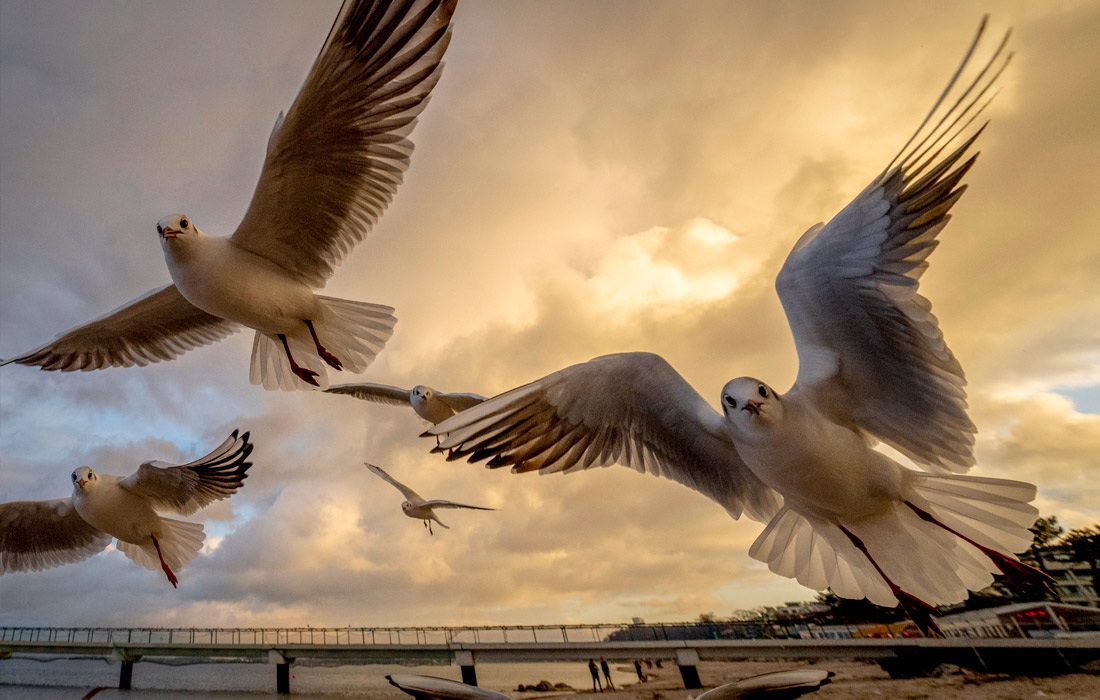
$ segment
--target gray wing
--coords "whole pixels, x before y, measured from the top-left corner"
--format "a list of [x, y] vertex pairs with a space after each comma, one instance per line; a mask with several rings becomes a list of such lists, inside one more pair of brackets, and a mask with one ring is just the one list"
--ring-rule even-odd
[[0, 503], [0, 574], [21, 571], [38, 571], [84, 560], [102, 551], [112, 541], [112, 536], [93, 527], [79, 516], [69, 498], [42, 501], [25, 501]]
[[495, 511], [497, 509], [492, 508], [469, 505], [459, 503], [447, 500], [431, 500], [423, 503], [424, 506], [429, 506], [435, 508], [456, 508], [471, 509], [491, 511]]
[[477, 405], [485, 401], [486, 397], [480, 395], [469, 393], [447, 393], [443, 394], [436, 394], [435, 398], [439, 399], [443, 403], [456, 412], [460, 412]]
[[413, 145], [407, 138], [440, 75], [442, 57], [449, 42], [449, 24], [456, 0], [346, 0], [328, 37], [297, 98], [284, 119], [281, 115], [270, 138], [264, 166], [249, 208], [231, 240], [240, 247], [268, 259], [309, 285], [319, 288], [346, 254], [367, 235], [391, 200], [407, 169]]
[[402, 483], [392, 477], [380, 467], [368, 463], [364, 463], [369, 470], [399, 490], [408, 501], [416, 503], [423, 503], [424, 499], [411, 489]]
[[189, 303], [173, 284], [153, 291], [99, 318], [60, 335], [50, 343], [1, 363], [0, 366], [15, 363], [40, 367], [45, 370], [86, 371], [113, 367], [140, 366], [171, 359], [191, 349], [220, 340], [239, 330], [237, 324], [206, 313]]
[[950, 92], [978, 42], [976, 37], [968, 55], [935, 107], [895, 161], [826, 225], [811, 228], [795, 245], [778, 276], [776, 286], [794, 336], [800, 365], [793, 391], [807, 393], [832, 420], [864, 430], [933, 470], [961, 472], [973, 465], [974, 426], [968, 416], [964, 372], [943, 338], [929, 301], [917, 292], [919, 279], [955, 204], [966, 188], [959, 184], [978, 154], [961, 161], [981, 129], [955, 150], [943, 153], [984, 107], [979, 101], [1004, 68], [1004, 63], [987, 81], [985, 77], [1002, 52], [1004, 41], [976, 78], [924, 138], [910, 149]]
[[189, 515], [217, 501], [230, 497], [242, 486], [251, 463], [246, 461], [253, 449], [248, 432], [239, 436], [235, 429], [226, 440], [210, 453], [191, 463], [175, 466], [157, 461], [144, 462], [135, 473], [119, 481], [119, 485], [148, 499], [156, 508], [173, 511], [182, 515]]
[[393, 386], [369, 383], [356, 383], [332, 386], [325, 392], [352, 396], [362, 400], [386, 404], [411, 406], [410, 391]]
[[744, 510], [753, 518], [766, 523], [779, 507], [779, 496], [753, 475], [738, 455], [720, 416], [662, 357], [647, 353], [627, 353], [604, 356], [567, 368], [490, 399], [428, 429], [423, 435], [442, 436], [436, 451], [448, 452], [448, 461], [468, 457], [471, 462], [488, 459], [487, 467], [511, 466], [513, 472], [567, 473], [617, 463], [671, 479], [716, 500], [736, 519]]

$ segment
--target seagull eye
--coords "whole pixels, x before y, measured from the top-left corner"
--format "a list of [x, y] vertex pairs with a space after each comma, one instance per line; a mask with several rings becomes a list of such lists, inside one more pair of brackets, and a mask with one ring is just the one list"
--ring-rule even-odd
[[182, 229], [186, 229], [188, 226], [188, 219], [184, 218], [180, 220], [180, 225]]
[[768, 394], [768, 392], [766, 388], [762, 385], [761, 384], [758, 388], [758, 392], [761, 397], [766, 398], [767, 398]]
[[722, 398], [724, 403], [731, 408], [736, 408], [736, 400], [731, 397], [731, 396], [727, 395]]
[[157, 228], [158, 234], [163, 234], [163, 228], [162, 226], [158, 224], [156, 228]]

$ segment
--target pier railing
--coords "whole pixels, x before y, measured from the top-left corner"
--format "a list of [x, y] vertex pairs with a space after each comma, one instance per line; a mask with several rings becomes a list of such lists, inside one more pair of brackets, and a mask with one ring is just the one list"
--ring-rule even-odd
[[[615, 641], [668, 641], [762, 637], [760, 625], [749, 623], [686, 623], [567, 625], [480, 626], [457, 627], [333, 627], [257, 628], [117, 628], [95, 627], [60, 628], [30, 627], [0, 627], [0, 641], [66, 643], [206, 645], [412, 645], [584, 643]], [[769, 635], [785, 633], [785, 629], [773, 629]]]

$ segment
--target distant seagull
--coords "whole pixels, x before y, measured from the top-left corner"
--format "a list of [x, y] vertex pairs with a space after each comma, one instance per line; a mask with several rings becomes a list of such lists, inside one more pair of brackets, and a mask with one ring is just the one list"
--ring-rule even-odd
[[410, 406], [421, 418], [435, 425], [459, 412], [485, 401], [485, 397], [476, 394], [462, 393], [442, 393], [423, 385], [417, 385], [411, 391], [393, 386], [369, 383], [340, 384], [327, 389], [327, 393], [349, 395], [362, 400], [387, 404]]
[[419, 700], [512, 700], [509, 696], [496, 692], [452, 680], [414, 674], [393, 674], [385, 676], [390, 684]]
[[446, 500], [425, 500], [410, 488], [393, 478], [381, 468], [368, 463], [364, 463], [369, 470], [398, 489], [406, 499], [401, 505], [402, 510], [406, 517], [423, 520], [425, 527], [429, 529], [429, 533], [433, 534], [430, 521], [434, 521], [444, 528], [449, 529], [449, 527], [440, 521], [434, 512], [435, 508], [459, 508], [491, 511], [496, 509], [491, 508], [468, 505]]
[[796, 669], [792, 670], [767, 673], [745, 678], [713, 688], [697, 696], [693, 700], [733, 700], [737, 698], [751, 698], [755, 700], [790, 700], [815, 691], [830, 683], [836, 673], [820, 669]]
[[391, 335], [396, 320], [388, 306], [314, 295], [354, 245], [362, 241], [382, 214], [402, 180], [414, 146], [407, 138], [441, 72], [455, 0], [392, 3], [381, 0], [346, 0], [314, 65], [286, 118], [281, 113], [268, 140], [266, 158], [250, 207], [232, 237], [207, 237], [189, 216], [178, 214], [161, 219], [156, 226], [173, 283], [153, 291], [103, 317], [65, 333], [44, 346], [6, 361], [71, 372], [170, 360], [189, 349], [221, 340], [243, 325], [256, 330], [249, 380], [268, 389], [296, 389], [328, 385], [326, 367], [360, 372], [367, 367]]
[[37, 571], [84, 560], [100, 552], [116, 537], [118, 550], [149, 571], [163, 570], [173, 588], [179, 583], [175, 573], [197, 556], [205, 537], [202, 524], [160, 517], [157, 511], [169, 511], [185, 516], [236, 493], [243, 483], [251, 463], [246, 461], [253, 448], [247, 432], [240, 436], [235, 429], [228, 439], [209, 454], [193, 462], [176, 467], [160, 461], [144, 462], [135, 473], [126, 478], [97, 473], [85, 465], [72, 472], [73, 496], [65, 499], [0, 503], [0, 572]]
[[[777, 278], [777, 288], [796, 341], [800, 366], [795, 386], [784, 396], [757, 379], [734, 379], [721, 390], [722, 415], [718, 415], [661, 357], [642, 353], [611, 355], [573, 366], [491, 399], [429, 429], [424, 435], [444, 436], [436, 451], [453, 450], [448, 459], [489, 460], [488, 467], [512, 466], [514, 471], [572, 471], [617, 462], [674, 479], [716, 500], [736, 518], [743, 510], [769, 523], [749, 551], [773, 571], [817, 590], [831, 587], [837, 595], [889, 606], [900, 604], [925, 630], [934, 629], [931, 605], [954, 603], [991, 584], [996, 571], [1019, 583], [1036, 580], [1038, 573], [1010, 555], [1030, 546], [1036, 488], [1023, 482], [953, 475], [971, 467], [974, 427], [967, 415], [963, 371], [943, 340], [929, 302], [917, 293], [918, 279], [954, 204], [966, 187], [957, 187], [976, 155], [955, 167], [981, 131], [950, 152], [944, 150], [982, 109], [976, 106], [1008, 62], [1006, 57], [987, 79], [1003, 51], [1008, 35], [974, 80], [925, 134], [974, 52], [986, 20], [956, 74], [910, 141], [880, 175], [829, 223], [812, 227], [795, 245]], [[878, 438], [934, 473], [909, 470], [870, 446]], [[753, 344], [755, 335], [746, 328], [740, 342]]]

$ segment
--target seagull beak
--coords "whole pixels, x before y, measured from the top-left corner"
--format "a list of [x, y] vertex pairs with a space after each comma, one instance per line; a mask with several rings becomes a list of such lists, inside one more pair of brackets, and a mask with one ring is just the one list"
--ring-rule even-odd
[[176, 238], [180, 232], [180, 230], [168, 228], [165, 228], [162, 233], [162, 238], [166, 239], [171, 238]]
[[760, 415], [760, 409], [761, 403], [750, 400], [746, 401], [745, 405], [742, 410], [746, 410], [749, 411], [755, 415]]
[[87, 480], [82, 478], [79, 481], [79, 485], [82, 489], [84, 487], [87, 482]]

